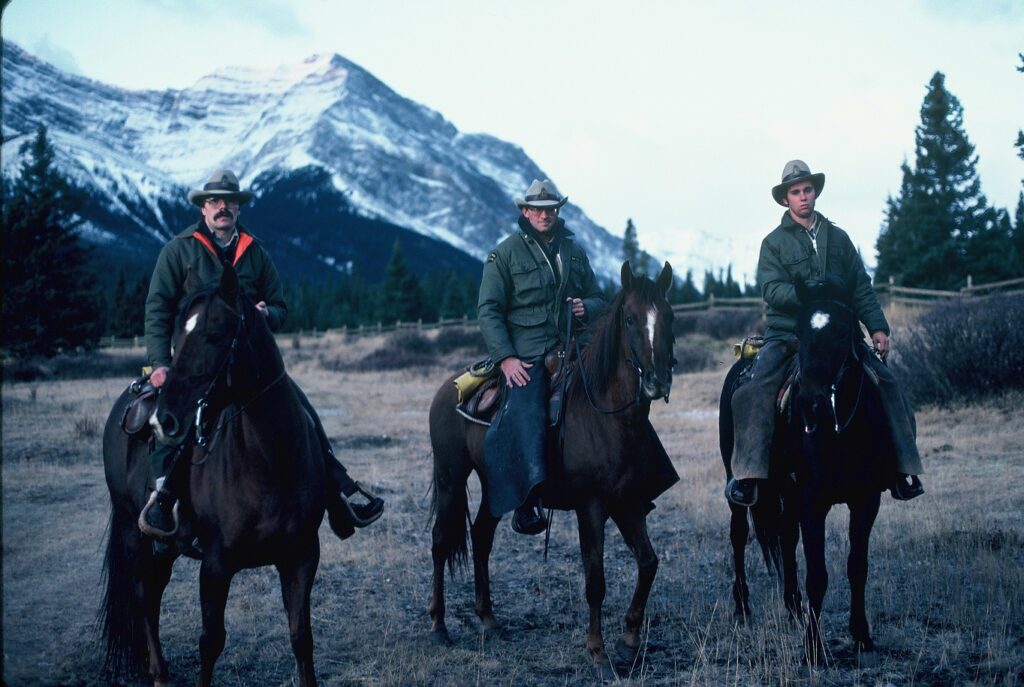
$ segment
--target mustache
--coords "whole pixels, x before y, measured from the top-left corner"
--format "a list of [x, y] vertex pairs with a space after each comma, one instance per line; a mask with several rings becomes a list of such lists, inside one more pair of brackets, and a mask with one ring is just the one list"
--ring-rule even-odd
[[215, 219], [223, 217], [229, 218], [229, 219], [234, 217], [233, 213], [226, 209], [222, 209], [215, 214]]

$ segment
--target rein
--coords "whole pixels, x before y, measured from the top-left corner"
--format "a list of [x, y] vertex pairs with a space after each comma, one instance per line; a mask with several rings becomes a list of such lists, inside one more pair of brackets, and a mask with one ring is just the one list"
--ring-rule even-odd
[[[849, 427], [857, 412], [862, 395], [866, 373], [861, 362], [861, 365], [857, 394], [848, 416], [844, 422], [840, 422], [836, 402], [836, 396], [837, 388], [843, 377], [850, 368], [850, 358], [860, 361], [855, 350], [856, 342], [852, 342], [851, 346], [831, 384], [829, 397], [835, 433], [839, 434]], [[810, 434], [816, 431], [817, 425], [809, 422], [804, 416], [804, 434]]]

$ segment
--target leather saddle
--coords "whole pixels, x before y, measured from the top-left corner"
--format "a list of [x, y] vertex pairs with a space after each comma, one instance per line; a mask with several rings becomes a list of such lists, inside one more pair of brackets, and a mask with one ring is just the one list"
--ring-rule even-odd
[[135, 394], [126, 407], [121, 422], [122, 429], [129, 435], [135, 435], [149, 431], [149, 420], [156, 408], [158, 390], [149, 383], [147, 378], [140, 378], [131, 384], [129, 388]]
[[[506, 387], [503, 376], [497, 372], [478, 386], [466, 399], [456, 405], [456, 411], [470, 422], [490, 426], [504, 400]], [[568, 363], [563, 365], [559, 350], [551, 350], [544, 356], [544, 365], [549, 377], [548, 416], [550, 426], [557, 426], [561, 420], [563, 401], [562, 395], [563, 387], [563, 375], [570, 375], [566, 381], [570, 381], [576, 368], [574, 351], [570, 350]]]

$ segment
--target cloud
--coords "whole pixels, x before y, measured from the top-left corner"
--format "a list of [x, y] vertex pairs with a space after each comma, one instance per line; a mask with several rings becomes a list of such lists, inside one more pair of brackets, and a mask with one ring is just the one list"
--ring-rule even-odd
[[231, 21], [249, 24], [263, 29], [274, 35], [284, 37], [303, 37], [311, 35], [309, 29], [300, 19], [290, 4], [276, 0], [221, 0], [216, 3], [207, 3], [200, 0], [151, 0], [151, 6], [169, 13], [177, 17], [192, 15], [199, 21], [207, 21], [211, 19]]
[[1019, 0], [984, 0], [976, 2], [964, 2], [960, 0], [922, 0], [922, 4], [925, 11], [944, 20], [975, 22], [973, 23], [990, 22], [1024, 21], [1024, 3]]

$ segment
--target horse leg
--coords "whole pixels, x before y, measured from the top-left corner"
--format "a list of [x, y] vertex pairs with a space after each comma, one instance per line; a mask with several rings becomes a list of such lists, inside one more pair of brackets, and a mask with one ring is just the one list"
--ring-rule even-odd
[[782, 553], [784, 596], [784, 603], [791, 620], [797, 620], [802, 618], [801, 596], [798, 583], [798, 573], [796, 555], [796, 548], [800, 538], [799, 507], [798, 509], [799, 497], [794, 493], [784, 494], [780, 536]]
[[310, 618], [310, 595], [320, 556], [319, 540], [315, 537], [306, 554], [300, 561], [277, 565], [281, 585], [283, 602], [288, 616], [291, 643], [295, 657], [300, 687], [315, 687], [317, 683], [313, 663], [313, 642]]
[[200, 570], [200, 595], [202, 618], [202, 630], [200, 638], [200, 673], [197, 683], [197, 687], [209, 687], [212, 683], [212, 677], [214, 666], [222, 651], [225, 643], [224, 611], [233, 573], [224, 563], [219, 551], [212, 548], [205, 551]]
[[650, 592], [658, 569], [659, 561], [649, 538], [646, 526], [646, 517], [641, 511], [637, 510], [624, 514], [616, 514], [612, 516], [627, 545], [635, 557], [637, 564], [637, 580], [633, 596], [625, 617], [625, 630], [620, 643], [626, 648], [627, 657], [632, 665], [640, 644], [640, 633]]
[[816, 665], [824, 659], [824, 647], [820, 632], [820, 616], [824, 598], [828, 584], [828, 576], [825, 557], [825, 521], [829, 508], [805, 507], [801, 519], [801, 527], [803, 538], [803, 546], [807, 568], [805, 584], [809, 607], [808, 623], [805, 638], [805, 653], [808, 663]]
[[850, 549], [847, 564], [847, 570], [851, 591], [851, 606], [849, 628], [862, 664], [874, 665], [877, 661], [876, 649], [870, 634], [870, 628], [866, 617], [865, 600], [865, 591], [868, 569], [868, 555], [870, 534], [879, 508], [879, 496], [876, 492], [866, 500], [850, 506], [850, 516], [849, 533]]
[[[432, 597], [428, 610], [431, 620], [431, 641], [436, 644], [452, 644], [445, 621], [446, 610], [444, 594], [445, 589], [444, 570], [446, 563], [450, 566], [465, 562], [466, 548], [466, 523], [468, 507], [465, 486], [467, 474], [460, 479], [450, 478], [441, 480], [438, 469], [435, 465], [434, 500], [435, 521], [432, 530], [432, 560], [433, 564]], [[435, 447], [435, 460], [439, 453]]]
[[493, 545], [495, 531], [500, 519], [491, 515], [486, 497], [481, 500], [480, 508], [471, 529], [473, 553], [475, 597], [475, 610], [482, 623], [482, 628], [485, 634], [500, 631], [500, 626], [493, 614], [489, 572], [489, 558]]
[[601, 626], [601, 611], [606, 590], [603, 561], [604, 531], [607, 515], [600, 503], [595, 500], [576, 508], [580, 544], [585, 576], [585, 593], [589, 608], [589, 624], [586, 648], [594, 664], [608, 666], [610, 663], [604, 647]]
[[[149, 662], [149, 673], [157, 687], [168, 680], [167, 665], [163, 655], [159, 635], [159, 626], [162, 596], [171, 576], [172, 568], [177, 554], [157, 554], [151, 556], [140, 584], [140, 597], [143, 601], [144, 615], [144, 626]], [[148, 540], [143, 540], [143, 546], [152, 546]]]
[[730, 530], [730, 541], [732, 546], [734, 563], [734, 581], [732, 590], [735, 606], [733, 618], [743, 623], [751, 615], [751, 609], [749, 603], [749, 590], [745, 568], [745, 551], [749, 535], [749, 525], [746, 507], [740, 506], [730, 502], [729, 506], [731, 511]]

